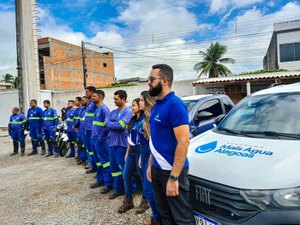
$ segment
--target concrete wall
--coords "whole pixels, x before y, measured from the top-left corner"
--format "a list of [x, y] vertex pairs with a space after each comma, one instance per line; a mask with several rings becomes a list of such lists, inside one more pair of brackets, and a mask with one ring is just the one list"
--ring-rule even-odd
[[300, 61], [281, 62], [280, 61], [280, 44], [286, 44], [291, 43], [300, 42], [300, 31], [296, 31], [292, 32], [282, 33], [277, 34], [277, 52], [279, 53], [278, 56], [279, 67], [280, 69], [295, 70], [300, 70]]
[[[113, 99], [114, 92], [121, 89], [126, 91], [128, 95], [127, 104], [130, 105], [135, 98], [139, 97], [141, 92], [149, 89], [147, 83], [139, 83], [138, 86], [123, 87], [111, 88], [106, 88], [102, 90], [104, 91], [106, 96], [104, 101], [108, 106], [111, 110], [115, 108], [116, 108], [114, 104]], [[56, 91], [58, 92], [52, 92], [52, 97], [53, 107], [57, 109], [58, 113], [60, 113], [60, 109], [64, 106], [66, 106], [68, 100], [73, 99], [77, 96], [82, 96], [84, 95], [84, 91], [68, 91], [60, 92]], [[193, 95], [193, 89], [192, 82], [195, 80], [189, 80], [185, 81], [175, 81], [172, 88], [179, 97], [190, 96], [188, 95]]]
[[12, 113], [11, 112], [12, 107], [18, 107], [19, 104], [18, 99], [18, 91], [16, 90], [12, 90], [8, 91], [1, 91], [0, 94], [0, 127], [7, 127], [7, 126], [9, 122], [9, 118]]
[[[42, 102], [47, 99], [51, 101], [52, 105], [57, 111], [60, 116], [60, 110], [61, 108], [67, 105], [68, 100], [75, 99], [75, 97], [85, 95], [85, 91], [59, 91], [41, 90], [40, 100], [38, 104], [42, 109], [43, 107]], [[0, 127], [7, 127], [11, 113], [11, 108], [18, 105], [18, 90], [12, 91], [6, 91], [0, 92]], [[149, 89], [147, 83], [140, 83], [136, 86], [125, 87], [115, 88], [107, 88], [103, 89], [106, 95], [105, 102], [111, 110], [116, 108], [114, 104], [113, 99], [114, 92], [121, 89], [126, 91], [128, 95], [128, 101], [127, 105], [131, 105], [133, 99], [139, 97], [141, 92]], [[195, 90], [192, 85], [193, 80], [189, 80], [185, 81], [175, 81], [172, 88], [175, 92], [177, 96], [182, 97], [192, 95]], [[203, 94], [207, 93], [205, 88], [197, 87], [198, 92], [194, 94]], [[25, 102], [26, 107], [30, 102]], [[27, 109], [25, 113], [26, 116]]]

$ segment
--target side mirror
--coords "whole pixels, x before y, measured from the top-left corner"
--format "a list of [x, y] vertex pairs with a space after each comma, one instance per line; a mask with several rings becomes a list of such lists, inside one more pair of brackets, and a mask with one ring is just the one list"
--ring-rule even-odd
[[198, 112], [195, 117], [196, 122], [197, 121], [201, 121], [211, 119], [213, 116], [213, 114], [209, 112], [205, 111], [198, 111]]
[[223, 114], [219, 115], [219, 116], [215, 118], [215, 124], [217, 125], [222, 121], [225, 116], [225, 114]]

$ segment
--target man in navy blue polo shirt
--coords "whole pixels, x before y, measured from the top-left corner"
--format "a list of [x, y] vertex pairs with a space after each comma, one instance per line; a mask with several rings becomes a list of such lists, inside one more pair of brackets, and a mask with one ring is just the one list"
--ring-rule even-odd
[[189, 163], [188, 164], [187, 154], [189, 142], [188, 112], [182, 101], [171, 91], [171, 87], [173, 79], [173, 71], [170, 66], [163, 64], [153, 65], [148, 81], [149, 87], [149, 92], [151, 96], [156, 96], [157, 100], [151, 112], [150, 121], [150, 132], [151, 136], [149, 142], [151, 150], [151, 155], [148, 166], [147, 177], [152, 182], [154, 190], [155, 201], [162, 220], [162, 225], [194, 225], [195, 223], [193, 212], [190, 202], [189, 189], [188, 169]]

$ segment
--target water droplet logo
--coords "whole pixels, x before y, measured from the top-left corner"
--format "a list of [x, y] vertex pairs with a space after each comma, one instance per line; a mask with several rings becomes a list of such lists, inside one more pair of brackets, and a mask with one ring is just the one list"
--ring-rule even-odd
[[195, 149], [195, 152], [198, 153], [207, 153], [213, 150], [217, 147], [217, 141], [213, 141], [215, 142], [208, 143], [200, 146]]

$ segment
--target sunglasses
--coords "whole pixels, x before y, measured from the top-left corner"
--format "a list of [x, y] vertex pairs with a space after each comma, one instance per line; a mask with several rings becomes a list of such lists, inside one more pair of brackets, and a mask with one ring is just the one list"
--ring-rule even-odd
[[147, 81], [150, 83], [152, 83], [154, 80], [159, 79], [160, 79], [160, 80], [164, 78], [156, 77], [152, 77], [150, 76]]

